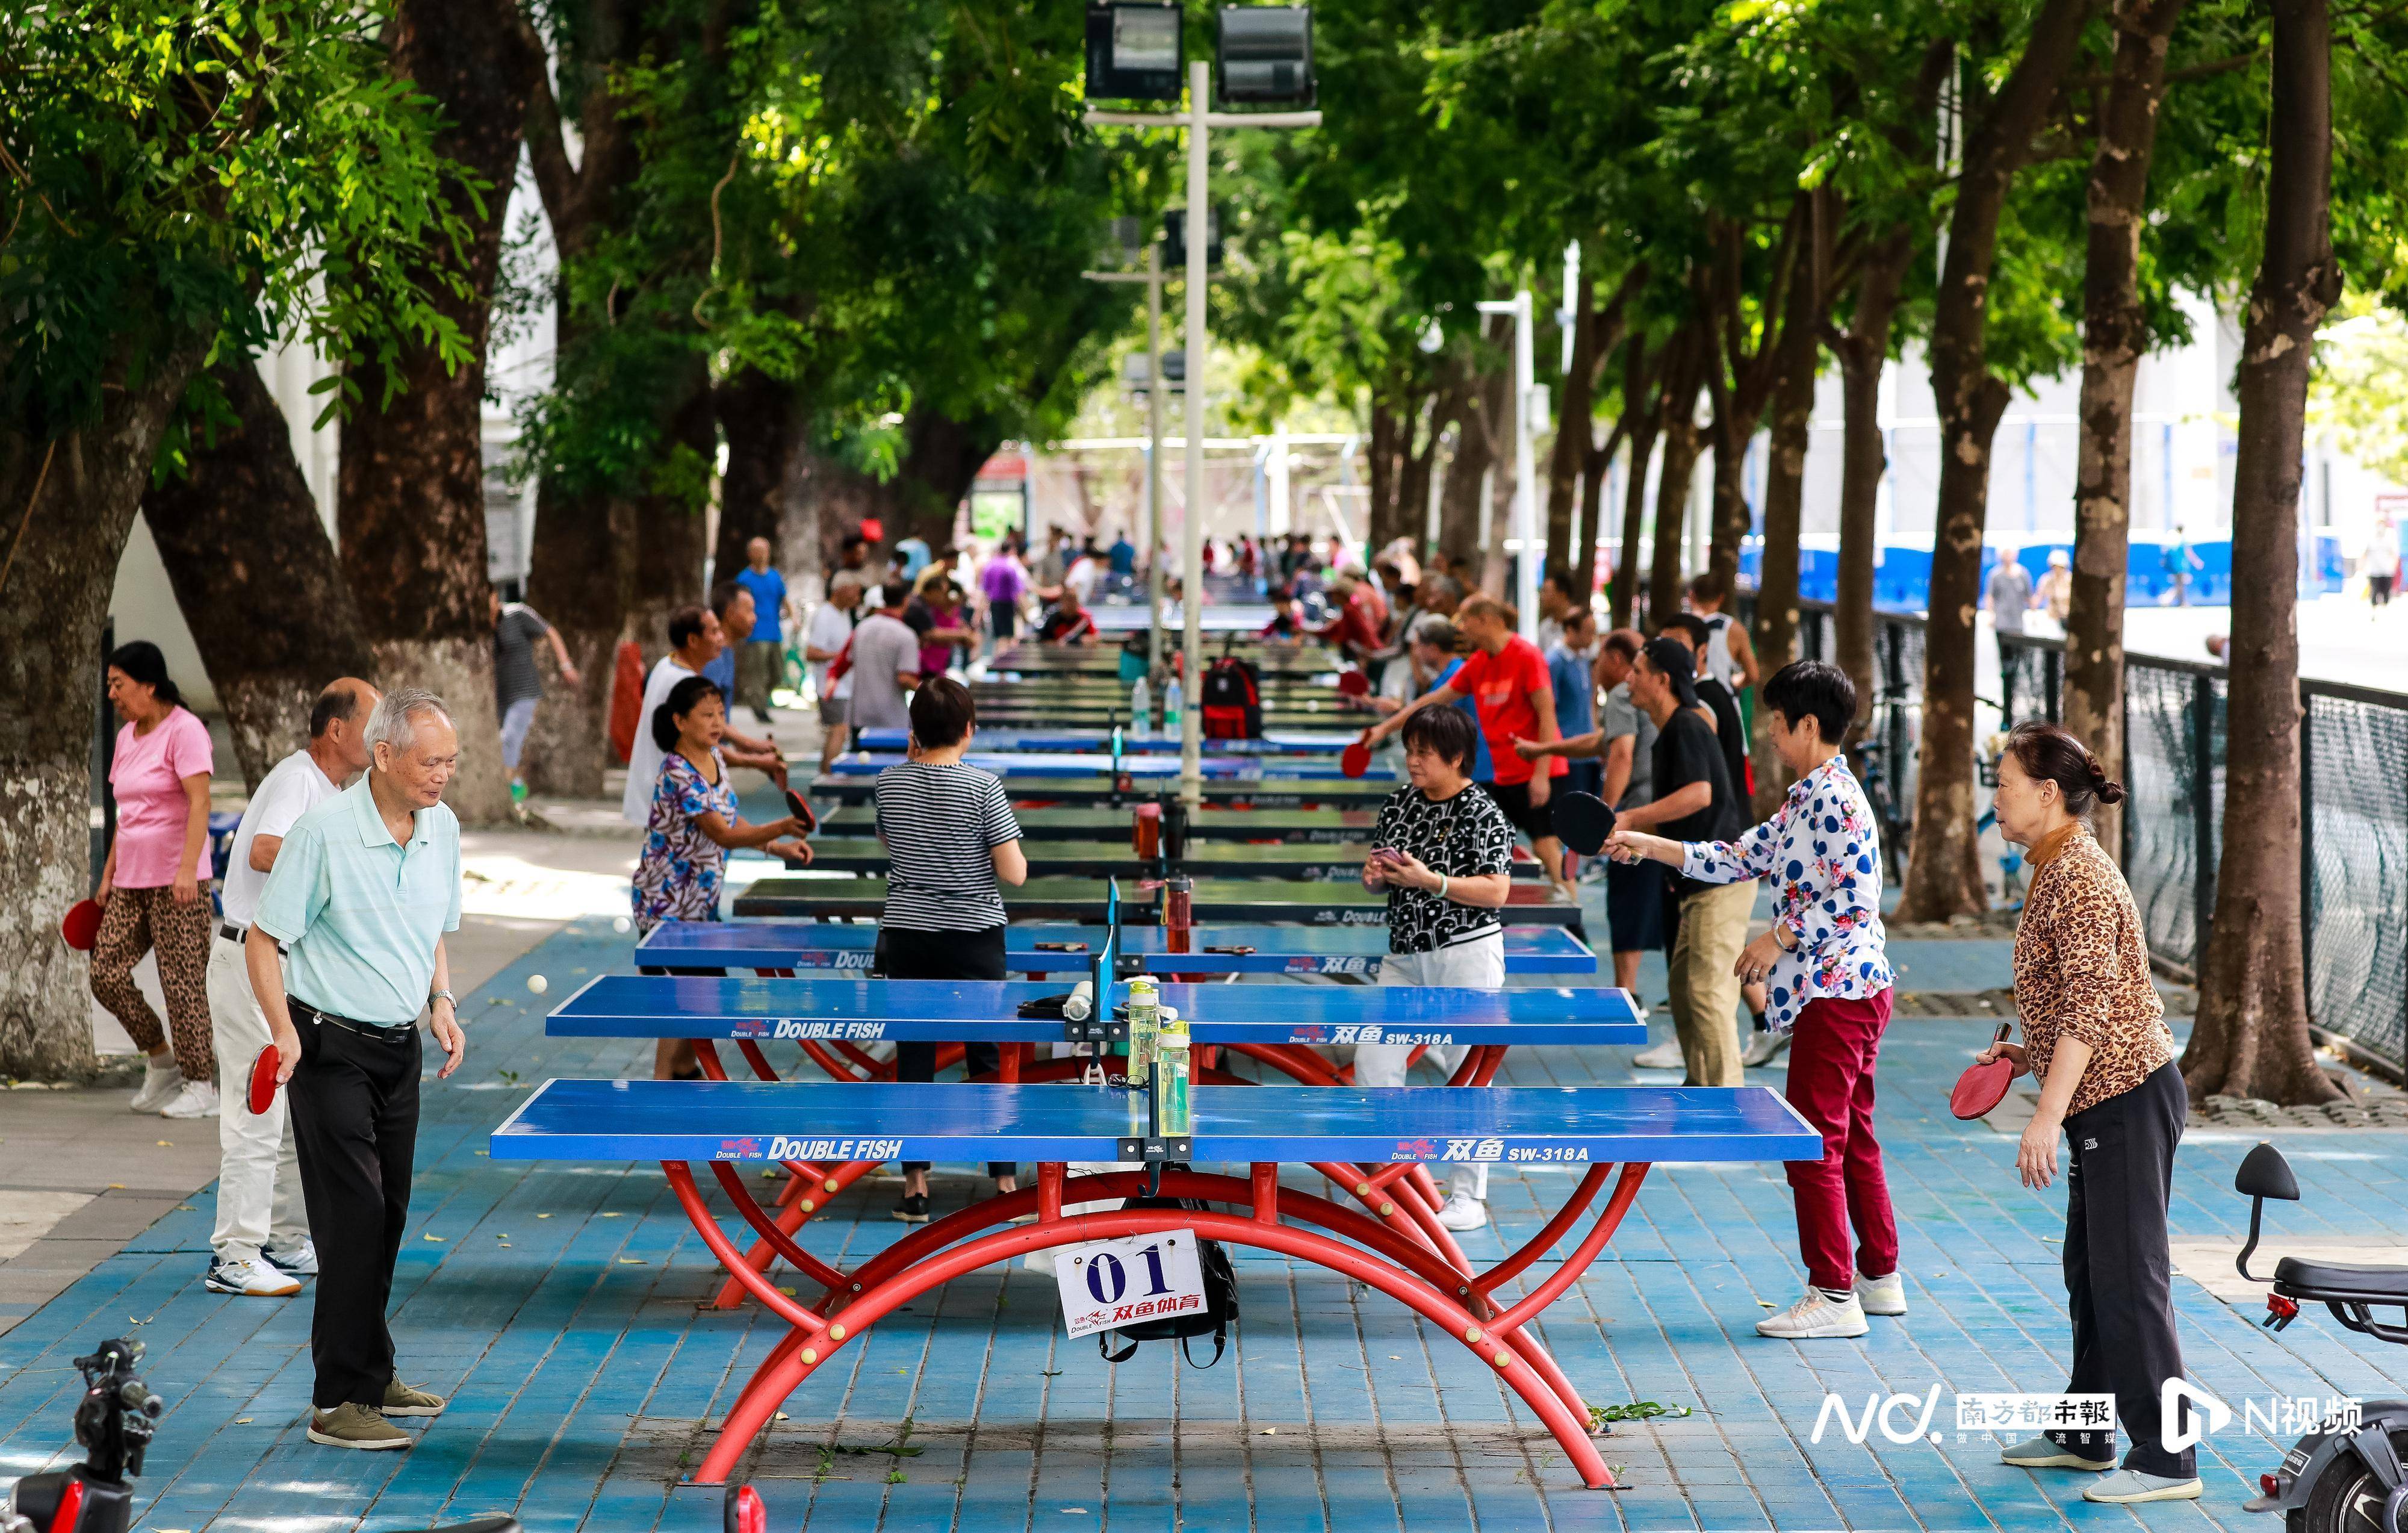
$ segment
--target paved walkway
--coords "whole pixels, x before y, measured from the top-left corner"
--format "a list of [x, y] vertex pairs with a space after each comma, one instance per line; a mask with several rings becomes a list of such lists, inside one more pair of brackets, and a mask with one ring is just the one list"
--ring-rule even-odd
[[[1117, 1368], [1058, 1338], [1051, 1280], [1021, 1270], [981, 1273], [883, 1322], [843, 1373], [798, 1394], [749, 1468], [781, 1527], [1935, 1528], [2243, 1525], [2239, 1502], [2279, 1450], [2236, 1425], [2209, 1441], [2207, 1500], [2129, 1512], [2081, 1503], [2075, 1482], [2001, 1468], [1986, 1437], [1953, 1432], [1954, 1391], [2057, 1388], [2067, 1327], [2057, 1270], [2062, 1199], [2015, 1186], [2012, 1133], [1944, 1114], [1945, 1086], [1990, 1024], [1909, 1016], [1895, 1024], [1885, 1061], [1882, 1121], [1904, 1236], [1913, 1312], [1858, 1340], [1786, 1345], [1755, 1338], [1753, 1323], [1799, 1287], [1787, 1189], [1769, 1168], [1664, 1167], [1652, 1176], [1619, 1239], [1546, 1328], [1546, 1340], [1594, 1404], [1655, 1403], [1689, 1413], [1615, 1426], [1606, 1452], [1627, 1488], [1588, 1493], [1495, 1378], [1391, 1304], [1320, 1269], [1239, 1253], [1242, 1317], [1231, 1356], [1209, 1371], [1179, 1368], [1159, 1346]], [[509, 1509], [535, 1529], [701, 1527], [717, 1515], [717, 1493], [674, 1483], [776, 1332], [752, 1311], [700, 1311], [715, 1269], [650, 1166], [496, 1167], [483, 1156], [486, 1131], [546, 1075], [635, 1073], [634, 1046], [544, 1039], [527, 976], [544, 973], [553, 996], [624, 960], [626, 939], [599, 919], [577, 921], [505, 967], [469, 999], [473, 1062], [453, 1082], [428, 1086], [412, 1218], [397, 1282], [396, 1325], [408, 1376], [453, 1397], [408, 1454], [345, 1454], [306, 1443], [308, 1305], [215, 1297], [201, 1289], [210, 1199], [178, 1206], [0, 1340], [0, 1477], [58, 1461], [74, 1395], [68, 1357], [128, 1328], [150, 1344], [149, 1378], [172, 1402], [145, 1479], [138, 1526], [158, 1531], [394, 1529]], [[2177, 1287], [2192, 1374], [2234, 1406], [2275, 1397], [2397, 1394], [2404, 1357], [2310, 1315], [2278, 1337], [2189, 1278]], [[2308, 1196], [2272, 1215], [2273, 1247], [2291, 1239], [2408, 1241], [2398, 1135], [2281, 1132]], [[2184, 1148], [2175, 1213], [2187, 1269], [2213, 1280], [2246, 1220], [2229, 1180], [2248, 1137], [2201, 1130]], [[1827, 1390], [1858, 1412], [1873, 1392], [1923, 1395], [1939, 1384], [1938, 1441], [1849, 1443], [1835, 1423], [1813, 1440]], [[892, 1182], [870, 1182], [810, 1228], [813, 1250], [849, 1264], [890, 1241]], [[1507, 1074], [1520, 1082], [1627, 1082], [1627, 1050], [1522, 1050]], [[1910, 976], [1957, 975], [1931, 990], [1981, 988], [2000, 943], [1900, 944]], [[1557, 1183], [1499, 1170], [1492, 1191], [1505, 1240], [1526, 1239]], [[948, 1207], [973, 1185], [961, 1168], [937, 1188]]]

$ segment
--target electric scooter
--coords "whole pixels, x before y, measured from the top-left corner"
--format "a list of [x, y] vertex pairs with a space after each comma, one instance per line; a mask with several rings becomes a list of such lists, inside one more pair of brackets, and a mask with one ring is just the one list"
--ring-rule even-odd
[[[0, 1498], [0, 1533], [128, 1533], [133, 1505], [133, 1479], [138, 1475], [165, 1404], [133, 1371], [146, 1350], [140, 1341], [112, 1339], [103, 1342], [93, 1355], [74, 1359], [86, 1383], [74, 1417], [75, 1440], [86, 1450], [85, 1462], [59, 1470], [22, 1476]], [[520, 1533], [520, 1523], [509, 1515], [480, 1518], [430, 1533]]]
[[[2258, 1477], [2262, 1494], [2244, 1504], [2249, 1512], [2281, 1512], [2288, 1533], [2408, 1533], [2408, 1400], [2365, 1401], [2357, 1425], [2338, 1424], [2310, 1431], [2290, 1447], [2277, 1470]], [[2408, 1344], [2408, 1267], [2350, 1264], [2284, 1255], [2276, 1261], [2263, 1325], [2279, 1332], [2299, 1315], [2300, 1303], [2322, 1303], [2344, 1326], [2387, 1342]], [[2248, 1238], [2235, 1260], [2241, 1277], [2258, 1282], [2246, 1265], [2258, 1241], [2263, 1200], [2297, 1201], [2300, 1196], [2296, 1178], [2278, 1150], [2263, 1141], [2246, 1155], [2235, 1177], [2235, 1189], [2252, 1198]], [[2403, 1324], [2386, 1324], [2371, 1316], [2372, 1308], [2401, 1308]]]

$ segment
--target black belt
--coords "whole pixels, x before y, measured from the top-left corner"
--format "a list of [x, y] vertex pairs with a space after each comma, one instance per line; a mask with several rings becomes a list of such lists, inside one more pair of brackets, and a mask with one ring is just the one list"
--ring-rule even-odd
[[383, 1026], [340, 1016], [319, 1010], [295, 998], [288, 997], [288, 1008], [295, 1019], [326, 1024], [363, 1037], [396, 1044], [403, 1042], [414, 1036], [414, 1025]]
[[230, 923], [222, 923], [219, 935], [226, 939], [239, 944], [245, 942], [248, 928]]

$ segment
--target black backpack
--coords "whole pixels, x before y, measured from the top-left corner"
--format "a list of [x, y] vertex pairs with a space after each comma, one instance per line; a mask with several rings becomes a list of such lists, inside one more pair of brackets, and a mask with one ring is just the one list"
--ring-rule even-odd
[[1258, 671], [1251, 662], [1226, 654], [1206, 667], [1201, 692], [1201, 735], [1208, 739], [1259, 738], [1264, 731]]
[[[1119, 1363], [1134, 1356], [1142, 1341], [1177, 1339], [1191, 1367], [1211, 1368], [1225, 1354], [1228, 1330], [1239, 1311], [1233, 1267], [1224, 1247], [1217, 1240], [1197, 1237], [1197, 1254], [1206, 1305], [1202, 1311], [1142, 1321], [1096, 1335], [1099, 1352], [1107, 1362]], [[1204, 1211], [1210, 1207], [1203, 1201], [1165, 1197], [1133, 1197], [1122, 1204], [1125, 1210], [1165, 1210]], [[1215, 1343], [1212, 1359], [1204, 1365], [1194, 1365], [1187, 1340], [1210, 1331]], [[1127, 1344], [1119, 1353], [1112, 1350], [1115, 1337]]]

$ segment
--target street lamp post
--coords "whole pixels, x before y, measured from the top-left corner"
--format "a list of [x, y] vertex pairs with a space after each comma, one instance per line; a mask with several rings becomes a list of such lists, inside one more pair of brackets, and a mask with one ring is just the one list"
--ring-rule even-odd
[[1147, 242], [1144, 273], [1090, 271], [1082, 274], [1087, 279], [1110, 283], [1143, 283], [1147, 289], [1147, 368], [1146, 380], [1148, 442], [1146, 496], [1149, 580], [1149, 676], [1158, 681], [1162, 672], [1163, 652], [1161, 625], [1165, 589], [1162, 566], [1161, 483], [1162, 424], [1161, 394], [1165, 386], [1161, 340], [1162, 296], [1167, 276], [1161, 265], [1159, 238]]
[[1321, 112], [1216, 113], [1210, 110], [1211, 64], [1202, 59], [1188, 64], [1188, 110], [1174, 115], [1089, 110], [1087, 124], [1186, 128], [1188, 135], [1187, 221], [1184, 356], [1186, 382], [1183, 457], [1186, 493], [1182, 546], [1183, 689], [1191, 694], [1182, 722], [1181, 798], [1192, 810], [1202, 802], [1200, 711], [1195, 694], [1201, 682], [1202, 558], [1204, 393], [1209, 350], [1206, 318], [1210, 219], [1208, 139], [1211, 127], [1302, 128], [1320, 125]]
[[1541, 396], [1535, 381], [1532, 294], [1524, 288], [1511, 301], [1481, 301], [1476, 307], [1482, 314], [1510, 314], [1514, 320], [1515, 458], [1516, 487], [1513, 510], [1514, 537], [1518, 545], [1516, 595], [1522, 635], [1536, 641], [1538, 623], [1538, 595], [1542, 550], [1537, 538], [1534, 484], [1534, 446]]

